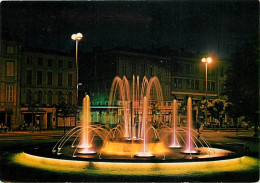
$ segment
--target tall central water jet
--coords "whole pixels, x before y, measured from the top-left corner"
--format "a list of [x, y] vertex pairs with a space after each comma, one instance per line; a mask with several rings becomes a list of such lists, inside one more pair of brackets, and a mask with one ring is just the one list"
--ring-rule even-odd
[[147, 100], [146, 95], [143, 100], [143, 117], [142, 121], [143, 137], [143, 151], [135, 155], [135, 157], [154, 157], [154, 155], [149, 152], [147, 146], [147, 131], [146, 133], [147, 127]]
[[200, 152], [198, 151], [194, 148], [194, 144], [192, 138], [192, 102], [191, 97], [188, 98], [187, 107], [187, 115], [188, 131], [186, 143], [186, 147], [182, 153], [187, 154], [197, 154]]
[[91, 120], [90, 103], [90, 99], [88, 95], [86, 95], [83, 100], [82, 113], [82, 119], [83, 123], [82, 128], [82, 133], [80, 143], [77, 147], [79, 149], [77, 153], [84, 154], [95, 154], [96, 152], [92, 150], [91, 145], [90, 136], [91, 138], [90, 128]]

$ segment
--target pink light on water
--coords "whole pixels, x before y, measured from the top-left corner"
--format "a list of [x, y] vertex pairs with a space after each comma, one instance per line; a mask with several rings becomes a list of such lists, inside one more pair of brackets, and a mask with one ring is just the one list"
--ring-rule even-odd
[[176, 123], [177, 119], [176, 121], [177, 115], [177, 103], [176, 98], [173, 102], [173, 106], [172, 117], [173, 125], [172, 123], [173, 131], [172, 142], [170, 146], [168, 147], [173, 148], [181, 148], [181, 147], [177, 140], [176, 133]]
[[143, 152], [145, 155], [146, 151], [146, 121], [147, 113], [146, 115], [147, 111], [147, 101], [146, 97], [144, 97], [143, 104], [143, 126], [142, 124], [143, 128], [143, 136], [144, 134], [143, 141], [144, 139], [143, 146]]
[[89, 127], [91, 122], [90, 105], [90, 99], [88, 95], [83, 99], [82, 114], [82, 119], [83, 125], [82, 130], [81, 143], [76, 147], [79, 149], [77, 153], [86, 154], [90, 154], [97, 153], [91, 149], [91, 145], [90, 140], [89, 141], [91, 135]]
[[184, 151], [182, 151], [182, 153], [193, 154], [198, 153], [198, 152], [194, 147], [194, 145], [192, 141], [192, 136], [191, 132], [192, 128], [192, 102], [191, 97], [188, 98], [187, 107], [187, 117], [188, 129], [188, 133], [186, 142], [186, 146]]

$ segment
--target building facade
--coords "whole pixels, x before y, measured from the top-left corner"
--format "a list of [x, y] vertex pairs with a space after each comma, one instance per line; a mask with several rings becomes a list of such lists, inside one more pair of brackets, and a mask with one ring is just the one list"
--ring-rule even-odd
[[[20, 121], [28, 124], [39, 125], [43, 129], [50, 129], [64, 126], [64, 122], [62, 118], [57, 118], [57, 107], [60, 102], [64, 102], [76, 106], [76, 73], [75, 58], [62, 53], [39, 50], [24, 50], [22, 53], [21, 65], [20, 96], [21, 100], [20, 109], [21, 116]], [[75, 115], [74, 117], [65, 118], [65, 126], [75, 126]]]
[[0, 53], [1, 51], [0, 60], [0, 123], [10, 128], [13, 126], [17, 126], [19, 122], [20, 115], [19, 111], [20, 101], [20, 88], [19, 84], [20, 78], [20, 72], [21, 62], [20, 64], [21, 56], [21, 48], [20, 44], [14, 41], [8, 41], [2, 40], [0, 44]]
[[[105, 111], [108, 107], [110, 90], [114, 77], [117, 76], [121, 77], [126, 76], [131, 86], [133, 79], [133, 75], [140, 77], [140, 83], [145, 75], [149, 80], [152, 76], [157, 76], [160, 82], [163, 94], [164, 102], [161, 106], [161, 110], [160, 113], [165, 117], [161, 121], [171, 121], [172, 101], [176, 98], [179, 106], [188, 97], [192, 97], [194, 104], [198, 103], [205, 99], [206, 95], [205, 72], [206, 72], [205, 63], [201, 62], [203, 55], [193, 54], [195, 55], [187, 54], [178, 55], [170, 54], [162, 56], [155, 54], [149, 54], [140, 52], [112, 50], [105, 52], [98, 56], [93, 57], [94, 61], [93, 62], [95, 66], [95, 71], [90, 78], [96, 78], [87, 82], [90, 85], [89, 94], [91, 98], [92, 110], [92, 118], [94, 122], [101, 122], [105, 119], [109, 120], [109, 116], [117, 116], [117, 114], [110, 114]], [[218, 98], [221, 94], [223, 87], [227, 65], [224, 61], [218, 58], [213, 58], [213, 62], [207, 66], [207, 94], [208, 101]]]

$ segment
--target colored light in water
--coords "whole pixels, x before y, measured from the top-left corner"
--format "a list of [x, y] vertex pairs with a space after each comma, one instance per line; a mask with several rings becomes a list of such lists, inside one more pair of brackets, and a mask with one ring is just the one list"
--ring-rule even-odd
[[90, 103], [90, 99], [88, 95], [86, 95], [83, 100], [82, 113], [82, 117], [83, 125], [82, 130], [81, 143], [76, 147], [78, 148], [77, 153], [84, 154], [94, 154], [96, 153], [92, 148], [91, 150], [90, 135], [91, 137], [90, 128], [91, 120]]
[[181, 153], [188, 154], [196, 154], [200, 152], [198, 151], [194, 148], [194, 143], [193, 145], [191, 130], [192, 132], [192, 102], [191, 97], [189, 97], [187, 103], [187, 117], [188, 129], [188, 133], [187, 137], [185, 150], [181, 151]]
[[177, 126], [176, 128], [176, 123], [177, 119], [176, 121], [177, 115], [177, 103], [176, 99], [174, 99], [173, 104], [172, 119], [173, 125], [172, 123], [173, 133], [172, 138], [172, 142], [169, 147], [172, 148], [181, 148], [181, 147], [177, 140], [176, 131]]

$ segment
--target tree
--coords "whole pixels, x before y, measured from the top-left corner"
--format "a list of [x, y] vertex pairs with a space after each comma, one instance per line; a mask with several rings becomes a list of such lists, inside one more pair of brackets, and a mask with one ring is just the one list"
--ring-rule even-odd
[[230, 113], [234, 118], [235, 122], [240, 116], [245, 116], [248, 121], [253, 121], [255, 125], [255, 136], [258, 132], [258, 120], [259, 112], [259, 97], [258, 93], [259, 89], [259, 54], [258, 39], [256, 40], [249, 40], [242, 48], [232, 55], [229, 61], [230, 65], [227, 71], [227, 76], [225, 82], [225, 86], [223, 94], [228, 96], [228, 101], [232, 104], [230, 107]]
[[225, 105], [226, 101], [223, 99], [217, 99], [213, 100], [211, 105], [208, 106], [208, 110], [213, 118], [217, 119], [220, 123], [220, 127], [222, 127], [223, 123], [223, 119], [225, 112]]
[[63, 96], [56, 106], [56, 112], [57, 118], [59, 117], [63, 118], [64, 124], [64, 135], [65, 133], [65, 118], [71, 117], [75, 117], [76, 110], [76, 106], [75, 106], [71, 104], [66, 102], [64, 97]]

